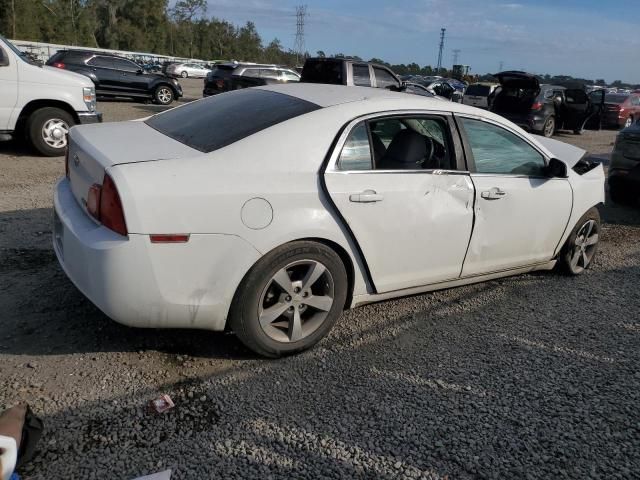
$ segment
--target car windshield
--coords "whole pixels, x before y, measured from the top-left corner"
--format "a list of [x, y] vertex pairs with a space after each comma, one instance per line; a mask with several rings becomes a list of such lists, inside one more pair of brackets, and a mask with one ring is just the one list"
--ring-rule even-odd
[[471, 85], [467, 88], [466, 93], [467, 95], [476, 96], [488, 96], [490, 93], [490, 87], [485, 85]]
[[194, 149], [207, 153], [224, 147], [267, 128], [295, 117], [320, 109], [319, 105], [292, 96], [260, 89], [244, 89], [203, 99], [152, 117], [144, 123], [163, 134]]
[[605, 95], [605, 102], [608, 103], [613, 103], [620, 104], [625, 102], [629, 97], [629, 95], [619, 94], [609, 94]]
[[2, 42], [11, 50], [22, 60], [27, 63], [32, 65], [41, 66], [41, 63], [34, 60], [29, 57], [26, 52], [23, 52], [13, 45], [11, 42], [1, 35], [0, 36], [0, 41]]

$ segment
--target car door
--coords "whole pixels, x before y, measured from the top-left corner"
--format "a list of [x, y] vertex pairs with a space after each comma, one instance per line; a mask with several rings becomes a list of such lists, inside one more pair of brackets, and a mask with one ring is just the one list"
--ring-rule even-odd
[[123, 58], [113, 58], [114, 67], [119, 76], [118, 85], [120, 90], [124, 93], [144, 94], [148, 92], [148, 85], [151, 77], [142, 74], [140, 66], [135, 63]]
[[543, 154], [524, 137], [496, 123], [464, 116], [457, 116], [466, 145], [465, 150], [473, 184], [476, 190], [474, 227], [462, 273], [463, 277], [500, 271], [546, 262], [552, 259], [569, 220], [572, 206], [572, 191], [567, 179], [550, 178], [545, 175], [547, 160]]
[[10, 129], [9, 124], [15, 109], [18, 97], [18, 74], [16, 60], [12, 57], [0, 45], [0, 131]]
[[568, 89], [564, 91], [565, 98], [563, 112], [563, 124], [564, 128], [569, 130], [580, 131], [584, 128], [596, 130], [600, 130], [600, 123], [599, 119], [601, 118], [604, 101], [604, 95], [600, 92], [592, 92], [592, 95], [588, 95], [583, 89]]
[[462, 160], [461, 148], [456, 148], [450, 131], [451, 116], [409, 114], [391, 117], [376, 116], [360, 121], [355, 121], [346, 128], [340, 139], [324, 174], [324, 180], [328, 194], [349, 227], [364, 256], [377, 292], [389, 292], [459, 278], [472, 227], [473, 217], [473, 189], [469, 174], [458, 162]]
[[92, 72], [97, 79], [96, 88], [97, 92], [104, 91], [112, 93], [116, 93], [120, 91], [119, 83], [120, 79], [119, 72], [115, 70], [113, 62], [113, 57], [101, 56], [95, 56], [86, 63], [90, 67]]

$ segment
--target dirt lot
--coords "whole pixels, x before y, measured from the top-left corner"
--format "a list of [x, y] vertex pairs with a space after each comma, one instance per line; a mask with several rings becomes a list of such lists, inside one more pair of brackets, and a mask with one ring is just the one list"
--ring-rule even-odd
[[[311, 352], [278, 361], [263, 361], [244, 350], [233, 335], [211, 332], [135, 330], [113, 323], [81, 296], [61, 271], [50, 248], [51, 191], [55, 179], [63, 174], [63, 160], [34, 158], [21, 146], [0, 143], [0, 408], [28, 400], [47, 425], [36, 459], [20, 473], [27, 479], [106, 478], [126, 479], [171, 467], [177, 479], [234, 478], [633, 478], [640, 472], [640, 299], [636, 293], [640, 279], [640, 212], [607, 204], [600, 252], [594, 267], [581, 277], [569, 278], [553, 272], [533, 274], [367, 306], [345, 313], [328, 339]], [[139, 118], [158, 110], [158, 106], [111, 101], [98, 104], [107, 121]], [[578, 136], [558, 136], [607, 159], [616, 132], [605, 131]], [[161, 417], [146, 412], [145, 403], [162, 392], [174, 398], [177, 407]], [[187, 98], [198, 98], [201, 81], [183, 81]]]

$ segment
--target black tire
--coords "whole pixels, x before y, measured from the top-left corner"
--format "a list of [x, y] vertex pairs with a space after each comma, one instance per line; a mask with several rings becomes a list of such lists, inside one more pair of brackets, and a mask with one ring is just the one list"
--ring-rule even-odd
[[184, 78], [188, 78], [188, 72], [184, 71], [181, 72], [181, 77]]
[[[27, 120], [26, 129], [28, 141], [37, 152], [44, 156], [53, 157], [64, 155], [67, 144], [67, 139], [66, 135], [69, 129], [76, 123], [72, 115], [66, 111], [55, 107], [46, 107], [37, 110], [30, 115]], [[54, 129], [46, 128], [50, 125], [60, 125]], [[63, 138], [57, 138], [62, 131]]]
[[542, 135], [548, 138], [552, 137], [555, 132], [555, 119], [553, 116], [549, 116], [551, 117], [548, 117], [544, 124], [542, 131]]
[[160, 105], [170, 105], [173, 101], [175, 97], [175, 93], [171, 87], [167, 85], [160, 85], [155, 88], [153, 96], [154, 102]]
[[[559, 259], [559, 266], [563, 272], [569, 275], [578, 275], [582, 273], [592, 264], [597, 252], [600, 232], [600, 215], [595, 206], [585, 213], [576, 224], [561, 251]], [[590, 236], [595, 234], [595, 244], [587, 246], [583, 249], [580, 246], [585, 244], [581, 239], [588, 229], [590, 233], [584, 237], [584, 241], [594, 237]], [[586, 226], [593, 222], [591, 230]]]
[[[320, 243], [307, 241], [296, 241], [282, 246], [272, 251], [259, 260], [245, 276], [236, 293], [230, 310], [229, 323], [231, 328], [246, 347], [263, 356], [273, 358], [306, 350], [321, 340], [331, 329], [343, 310], [346, 301], [348, 285], [347, 274], [342, 260], [332, 249]], [[307, 292], [298, 288], [294, 299], [283, 290], [279, 292], [279, 284], [273, 281], [278, 273], [284, 271], [290, 281], [296, 278], [296, 262], [304, 266], [305, 262], [318, 263], [326, 268], [323, 274], [314, 281], [313, 285], [323, 288], [333, 282], [331, 307], [324, 312], [299, 303], [295, 308], [300, 308], [299, 319], [306, 313], [310, 315], [300, 323], [300, 332], [306, 327], [310, 332], [296, 341], [290, 336], [293, 322], [289, 313], [294, 307], [290, 306], [288, 310], [279, 315], [264, 328], [260, 322], [260, 311], [264, 312], [272, 288], [276, 288], [275, 295], [271, 293], [271, 300], [278, 294], [279, 302], [274, 300], [270, 306], [284, 305], [288, 302], [304, 301], [301, 296]], [[274, 333], [287, 338], [281, 341], [274, 337]], [[315, 292], [306, 299], [316, 296]], [[287, 321], [288, 325], [280, 325]]]

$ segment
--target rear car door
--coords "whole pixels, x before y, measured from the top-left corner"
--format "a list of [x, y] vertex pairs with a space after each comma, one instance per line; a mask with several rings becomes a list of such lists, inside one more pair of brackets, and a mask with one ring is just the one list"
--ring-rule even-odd
[[[604, 101], [604, 94], [600, 92], [592, 92], [593, 96], [588, 95], [583, 89], [568, 89], [564, 91], [565, 97], [563, 112], [563, 125], [565, 129], [576, 131], [580, 131], [584, 128], [598, 130], [600, 129], [600, 123], [599, 119], [601, 118]], [[593, 103], [592, 98], [597, 102]]]
[[18, 98], [18, 75], [16, 61], [13, 57], [9, 57], [9, 53], [0, 44], [0, 131], [9, 129], [10, 119], [12, 118]]
[[465, 116], [456, 116], [466, 145], [467, 160], [476, 192], [474, 228], [462, 273], [464, 277], [501, 271], [547, 262], [552, 259], [569, 220], [572, 206], [572, 191], [567, 179], [549, 178], [544, 174], [547, 160], [543, 154], [523, 137], [495, 123]]
[[473, 189], [469, 174], [459, 162], [462, 158], [459, 140], [451, 135], [452, 115], [422, 115], [409, 114], [390, 117], [380, 115], [353, 122], [344, 130], [324, 174], [326, 188], [333, 202], [351, 230], [364, 255], [377, 292], [386, 292], [459, 278], [473, 223]]

